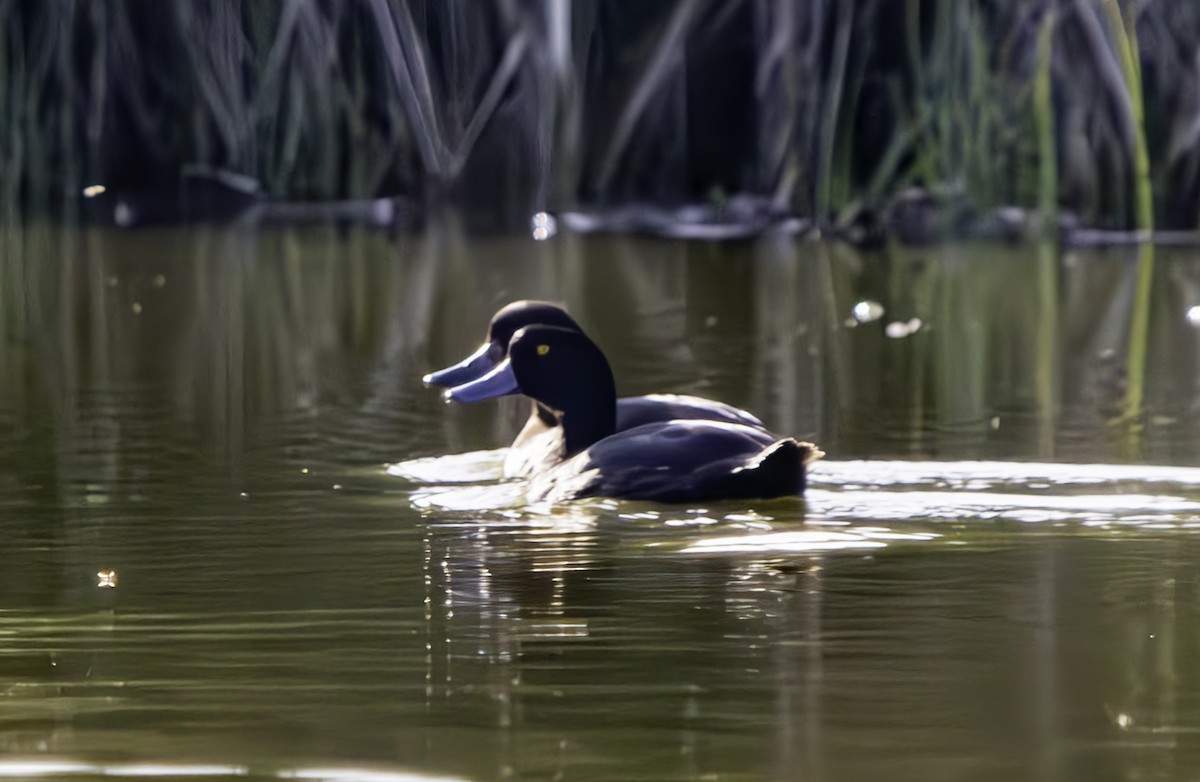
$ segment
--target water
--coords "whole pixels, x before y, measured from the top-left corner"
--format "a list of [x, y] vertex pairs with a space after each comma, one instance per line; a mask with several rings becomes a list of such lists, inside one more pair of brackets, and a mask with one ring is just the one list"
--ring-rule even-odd
[[[1186, 314], [1200, 303], [1198, 257], [1160, 251], [1155, 261], [1142, 427], [1122, 423], [1137, 258], [1126, 251], [1059, 255], [981, 245], [863, 256], [842, 248], [772, 241], [715, 247], [624, 238], [474, 239], [446, 228], [404, 240], [323, 228], [259, 233], [220, 229], [76, 232], [37, 226], [0, 234], [0, 776], [57, 780], [141, 778], [382, 780], [463, 779], [1145, 780], [1194, 778], [1200, 771], [1200, 464], [1198, 331]], [[475, 347], [495, 306], [521, 296], [563, 299], [610, 355], [623, 392], [676, 391], [707, 394], [758, 412], [775, 430], [818, 440], [830, 456], [813, 471], [808, 499], [679, 508], [598, 500], [561, 508], [523, 506], [518, 488], [491, 480], [525, 410], [516, 403], [447, 408], [418, 378]]]

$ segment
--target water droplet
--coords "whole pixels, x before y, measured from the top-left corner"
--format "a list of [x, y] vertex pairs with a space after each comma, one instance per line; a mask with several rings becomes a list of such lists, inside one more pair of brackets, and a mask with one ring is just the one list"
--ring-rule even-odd
[[139, 302], [134, 302], [132, 305], [132, 310], [135, 315], [140, 315], [143, 310], [143, 305]]
[[704, 323], [705, 327], [710, 328], [716, 326], [719, 321], [717, 316], [713, 315], [708, 315], [705, 319]]
[[885, 312], [884, 308], [880, 303], [870, 300], [864, 300], [857, 303], [854, 307], [852, 311], [854, 319], [859, 323], [868, 323], [877, 320], [883, 316]]
[[1192, 307], [1187, 311], [1186, 318], [1191, 325], [1200, 327], [1200, 304]]
[[117, 573], [114, 570], [108, 569], [100, 570], [96, 575], [98, 580], [97, 588], [116, 588], [118, 581]]
[[239, 495], [241, 499], [248, 499], [249, 495], [248, 493], [243, 491]]
[[152, 283], [154, 287], [159, 288], [164, 287], [166, 283], [166, 279], [165, 275], [159, 274], [153, 278]]

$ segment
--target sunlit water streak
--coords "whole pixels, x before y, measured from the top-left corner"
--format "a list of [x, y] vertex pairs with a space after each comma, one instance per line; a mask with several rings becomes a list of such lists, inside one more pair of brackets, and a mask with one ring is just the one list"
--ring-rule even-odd
[[[630, 510], [625, 503], [597, 500], [567, 505], [591, 509], [593, 516], [578, 513], [568, 520], [545, 507], [524, 505], [524, 481], [495, 482], [505, 449], [410, 461], [389, 467], [388, 474], [412, 481], [450, 485], [422, 485], [410, 495], [415, 508], [473, 515], [462, 524], [493, 526], [534, 526], [581, 529], [616, 512], [619, 519], [651, 521], [665, 528], [716, 526], [709, 534], [742, 527], [746, 533], [732, 538], [722, 535], [684, 545], [685, 552], [814, 552], [858, 548], [877, 548], [901, 541], [911, 543], [940, 540], [943, 534], [932, 530], [943, 523], [974, 524], [1009, 521], [1037, 525], [1073, 525], [1100, 530], [1200, 528], [1200, 469], [1180, 467], [980, 461], [953, 462], [859, 461], [822, 461], [810, 471], [810, 486], [802, 508], [761, 513], [733, 511], [715, 516], [696, 509], [659, 507], [651, 511]], [[777, 526], [796, 524], [840, 526], [836, 532], [778, 531]], [[915, 523], [927, 528], [917, 532], [905, 528]]]
[[809, 479], [817, 485], [830, 484], [846, 487], [865, 486], [892, 489], [911, 486], [984, 490], [1019, 485], [1034, 489], [1059, 491], [1075, 486], [1102, 484], [1111, 487], [1114, 493], [1125, 490], [1132, 483], [1176, 485], [1200, 489], [1200, 468], [1146, 465], [1078, 464], [1027, 462], [976, 461], [825, 460], [813, 465]]
[[754, 554], [787, 553], [801, 553], [884, 548], [892, 541], [926, 541], [936, 539], [938, 535], [928, 534], [904, 534], [885, 529], [860, 528], [848, 533], [812, 531], [779, 532], [705, 538], [690, 544], [683, 548], [684, 553], [730, 554], [747, 553]]
[[388, 465], [386, 472], [390, 475], [418, 483], [436, 484], [449, 483], [469, 483], [501, 479], [503, 464], [508, 448], [492, 450], [471, 452], [444, 456], [419, 458]]

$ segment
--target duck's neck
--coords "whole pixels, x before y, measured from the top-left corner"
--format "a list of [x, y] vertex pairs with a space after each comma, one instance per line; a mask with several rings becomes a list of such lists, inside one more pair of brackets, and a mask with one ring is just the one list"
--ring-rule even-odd
[[578, 411], [570, 417], [571, 424], [564, 423], [567, 414], [558, 412], [539, 402], [533, 401], [530, 419], [518, 440], [519, 442], [535, 421], [545, 429], [533, 429], [538, 432], [556, 428], [560, 429], [564, 451], [562, 458], [568, 458], [615, 432], [615, 401], [613, 405], [613, 413], [610, 421], [606, 416], [595, 411]]
[[615, 433], [616, 429], [616, 401], [615, 392], [611, 385], [592, 386], [587, 399], [582, 399], [568, 409], [558, 413], [558, 420], [563, 429], [565, 457], [570, 457], [586, 449], [595, 443]]
[[531, 418], [535, 417], [547, 428], [558, 426], [560, 422], [557, 415], [550, 408], [535, 400], [531, 400], [532, 405]]

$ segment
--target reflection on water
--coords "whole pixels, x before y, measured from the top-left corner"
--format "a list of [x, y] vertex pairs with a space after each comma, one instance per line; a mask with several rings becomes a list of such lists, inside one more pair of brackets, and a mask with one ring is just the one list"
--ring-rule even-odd
[[[1164, 250], [1156, 260], [1141, 426], [1122, 423], [1135, 256], [1119, 252], [1051, 257], [1017, 248], [957, 247], [867, 255], [774, 239], [719, 247], [612, 237], [472, 240], [445, 229], [406, 239], [332, 230], [63, 231], [34, 226], [0, 230], [0, 635], [0, 776], [58, 780], [122, 776], [275, 779], [1077, 779], [1190, 778], [1200, 771], [1198, 649], [1200, 477], [1196, 400], [1200, 334], [1186, 314], [1200, 303], [1197, 258]], [[564, 300], [610, 355], [623, 394], [669, 391], [715, 396], [760, 414], [773, 429], [818, 440], [830, 456], [814, 468], [808, 498], [685, 508], [596, 500], [565, 507], [525, 506], [520, 482], [498, 483], [498, 464], [527, 411], [520, 402], [449, 408], [418, 379], [478, 343], [493, 309], [518, 296]]]
[[255, 773], [244, 767], [234, 766], [166, 764], [119, 764], [109, 765], [37, 760], [31, 761], [0, 761], [0, 777], [31, 778], [100, 778], [123, 777], [148, 778], [164, 780], [185, 779], [200, 777], [207, 779], [302, 779], [320, 782], [461, 782], [458, 778], [432, 776], [407, 772], [349, 768], [341, 769], [309, 769], [287, 770], [267, 775]]
[[387, 465], [386, 472], [390, 475], [414, 482], [432, 484], [493, 482], [503, 478], [503, 463], [507, 449], [488, 450], [413, 459]]

